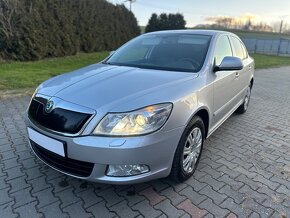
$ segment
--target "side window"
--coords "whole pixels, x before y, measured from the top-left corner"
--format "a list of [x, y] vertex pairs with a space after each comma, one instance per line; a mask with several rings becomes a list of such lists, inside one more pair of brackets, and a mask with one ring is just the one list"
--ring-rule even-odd
[[217, 41], [214, 55], [217, 67], [219, 65], [220, 65], [224, 57], [229, 56], [233, 56], [232, 53], [232, 51], [228, 37], [224, 35], [225, 36], [221, 36]]
[[245, 49], [238, 38], [231, 36], [231, 40], [233, 47], [234, 52], [234, 56], [239, 58], [243, 60], [244, 59], [247, 57], [247, 53], [246, 53]]
[[247, 58], [248, 58], [248, 53], [246, 47], [245, 48], [244, 44], [241, 43], [244, 55], [244, 59]]

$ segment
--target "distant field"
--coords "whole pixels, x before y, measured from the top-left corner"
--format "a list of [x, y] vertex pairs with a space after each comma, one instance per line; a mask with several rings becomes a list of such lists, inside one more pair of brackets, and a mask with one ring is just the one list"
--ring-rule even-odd
[[[104, 59], [108, 54], [108, 52], [100, 52], [96, 53], [84, 54], [79, 54], [75, 56], [64, 57], [60, 58], [55, 58], [32, 62], [16, 62], [0, 64], [0, 97], [4, 91], [11, 90], [20, 90], [20, 92], [24, 89], [33, 89], [42, 82], [51, 77], [57, 75], [61, 73], [68, 72], [82, 67], [91, 64], [96, 63]], [[279, 66], [290, 65], [290, 57], [269, 56], [267, 55], [254, 54], [253, 56], [256, 62], [256, 69], [275, 67]]]
[[[279, 39], [283, 38], [286, 39], [290, 39], [290, 34], [283, 34], [271, 32], [265, 32], [251, 31], [241, 30], [231, 29], [227, 29], [223, 31], [227, 31], [232, 32], [236, 34], [240, 37], [254, 38], [257, 39]], [[222, 29], [216, 29], [219, 30], [224, 30]]]
[[240, 37], [254, 38], [259, 39], [279, 39], [283, 38], [286, 39], [290, 39], [290, 35], [288, 34], [273, 33], [269, 32], [252, 32], [240, 30], [229, 30], [229, 31], [234, 33], [238, 35]]
[[147, 27], [143, 26], [140, 26], [141, 34], [145, 33], [145, 28]]
[[[224, 31], [227, 31], [232, 32], [236, 34], [240, 37], [254, 38], [259, 39], [279, 39], [283, 38], [286, 39], [290, 39], [290, 34], [284, 34], [268, 32], [264, 32], [250, 31], [242, 30], [231, 29], [227, 30]], [[141, 32], [142, 33], [146, 32], [145, 31], [145, 26], [140, 26]], [[216, 29], [219, 30], [223, 30], [221, 29]]]

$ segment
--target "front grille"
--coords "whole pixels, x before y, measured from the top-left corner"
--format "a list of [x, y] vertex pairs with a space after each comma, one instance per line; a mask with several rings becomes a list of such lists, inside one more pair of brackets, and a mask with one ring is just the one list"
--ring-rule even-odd
[[60, 108], [56, 108], [51, 111], [50, 113], [46, 113], [44, 109], [44, 104], [34, 99], [31, 102], [28, 112], [29, 116], [30, 119], [40, 125], [47, 128], [58, 132], [71, 134], [75, 134], [79, 132], [82, 128], [84, 125], [92, 115], [68, 110]]
[[49, 165], [59, 170], [67, 173], [73, 175], [81, 177], [87, 177], [91, 175], [94, 165], [94, 163], [80, 161], [64, 157], [61, 156], [47, 150], [37, 144], [31, 140], [30, 141], [33, 150], [39, 158]]

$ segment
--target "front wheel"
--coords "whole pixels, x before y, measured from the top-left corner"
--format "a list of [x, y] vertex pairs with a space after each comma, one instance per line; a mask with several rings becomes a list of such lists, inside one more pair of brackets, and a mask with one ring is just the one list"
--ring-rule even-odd
[[202, 151], [205, 134], [205, 129], [203, 121], [199, 116], [195, 116], [186, 128], [181, 138], [176, 151], [173, 162], [172, 167], [171, 174], [171, 178], [179, 182], [182, 182], [191, 177], [196, 169], [200, 159]]
[[246, 92], [246, 96], [245, 96], [243, 104], [239, 106], [239, 107], [236, 111], [236, 113], [241, 114], [245, 113], [247, 110], [249, 105], [251, 94], [251, 86], [248, 86]]

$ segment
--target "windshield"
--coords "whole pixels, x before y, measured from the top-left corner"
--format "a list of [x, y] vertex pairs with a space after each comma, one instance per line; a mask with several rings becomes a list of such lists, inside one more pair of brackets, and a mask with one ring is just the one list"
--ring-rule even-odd
[[202, 67], [207, 54], [208, 49], [211, 38], [212, 37], [207, 35], [191, 34], [153, 34], [148, 35], [144, 35], [136, 38], [123, 46], [119, 49], [103, 63], [124, 66], [129, 66], [141, 68], [152, 69], [175, 71], [192, 72], [198, 72]]

